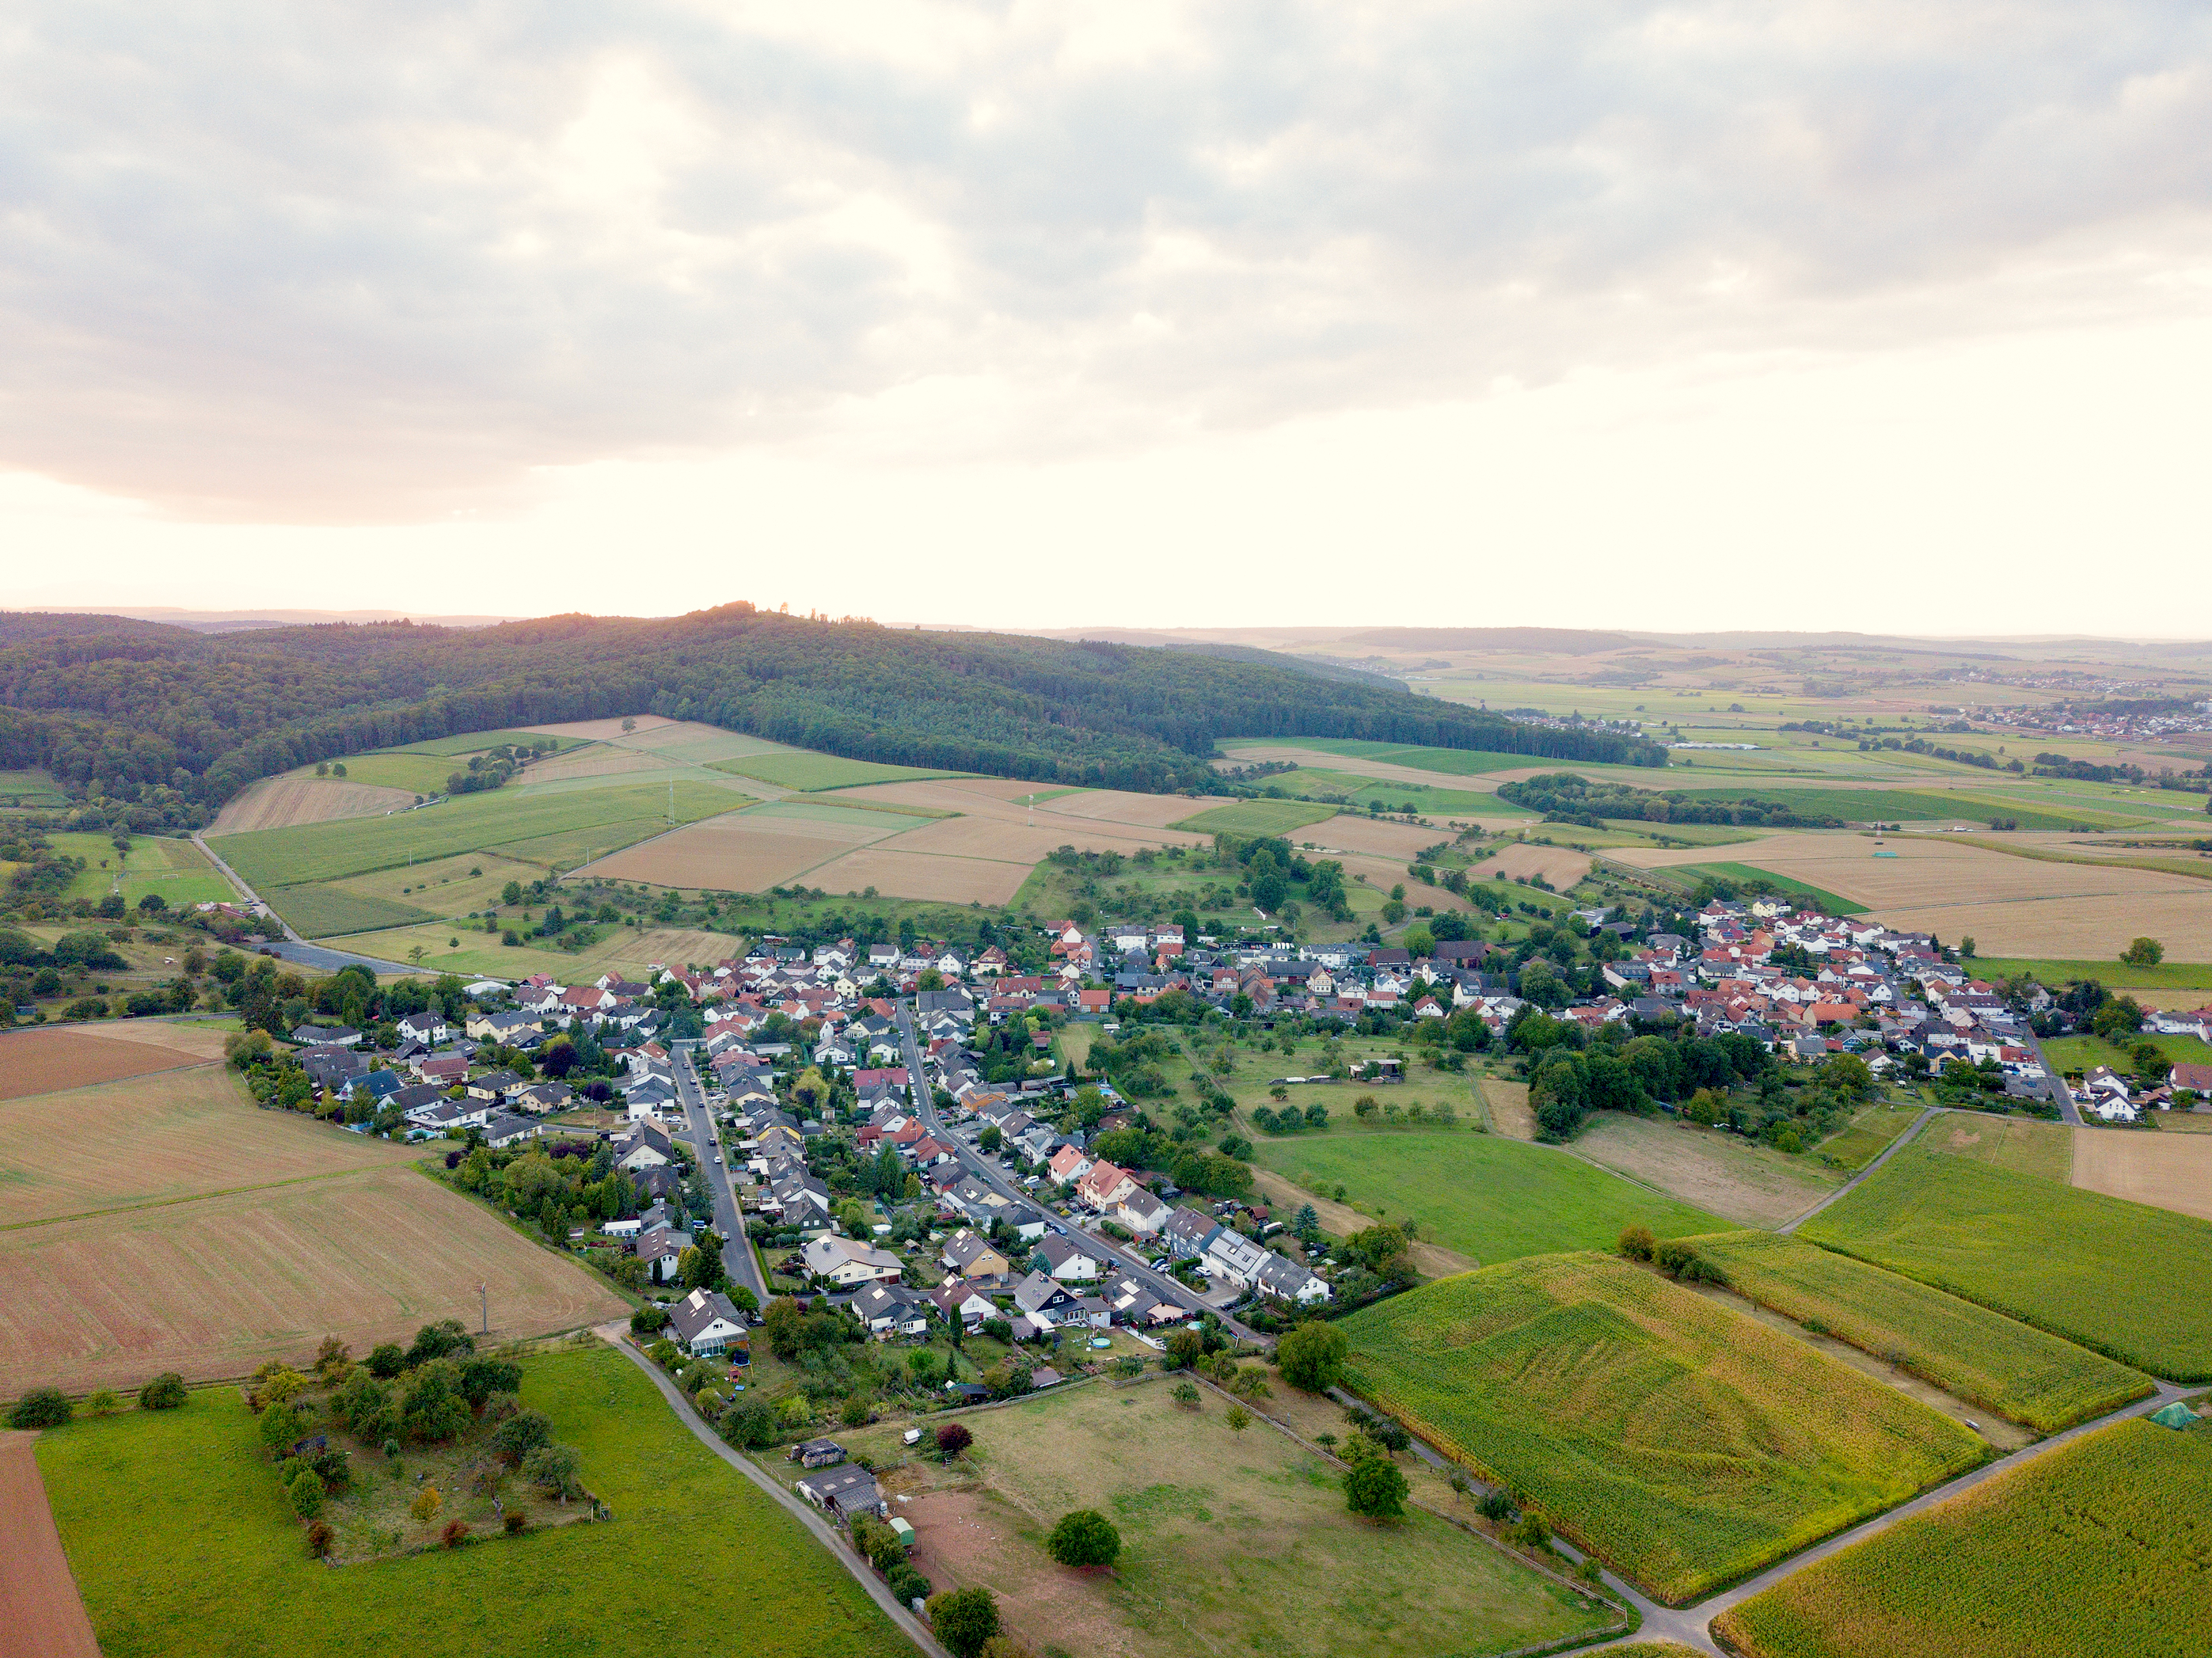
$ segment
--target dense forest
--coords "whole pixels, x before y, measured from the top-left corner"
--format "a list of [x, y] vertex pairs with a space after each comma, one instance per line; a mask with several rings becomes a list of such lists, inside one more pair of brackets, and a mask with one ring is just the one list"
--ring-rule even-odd
[[562, 616], [473, 629], [392, 624], [306, 626], [210, 635], [114, 617], [0, 616], [0, 768], [44, 767], [77, 799], [117, 802], [157, 823], [197, 823], [250, 781], [306, 763], [471, 731], [647, 713], [706, 723], [853, 758], [1161, 792], [1217, 786], [1206, 762], [1221, 737], [1331, 736], [1509, 752], [1588, 762], [1662, 764], [1662, 751], [1636, 738], [1537, 727], [1262, 653], [1231, 656], [984, 633], [927, 632], [763, 611], [742, 603], [671, 619]]

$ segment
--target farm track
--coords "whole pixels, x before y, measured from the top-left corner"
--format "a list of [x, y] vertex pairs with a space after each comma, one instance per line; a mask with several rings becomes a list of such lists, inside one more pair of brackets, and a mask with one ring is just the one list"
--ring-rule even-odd
[[1899, 1150], [1918, 1135], [1930, 1120], [1941, 1114], [1942, 1108], [1925, 1108], [1914, 1122], [1851, 1178], [1802, 1213], [1775, 1230], [1783, 1236], [1792, 1236], [1805, 1221], [1829, 1208], [1882, 1167]]

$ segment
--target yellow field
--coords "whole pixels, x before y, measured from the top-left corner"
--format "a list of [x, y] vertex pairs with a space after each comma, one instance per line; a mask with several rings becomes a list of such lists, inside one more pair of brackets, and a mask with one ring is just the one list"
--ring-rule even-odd
[[1934, 1120], [1915, 1141], [1927, 1149], [1966, 1157], [2015, 1172], [2061, 1181], [2068, 1181], [2077, 1148], [2077, 1132], [2066, 1125], [1972, 1113], [1948, 1113]]
[[2071, 1182], [2076, 1187], [2212, 1221], [2212, 1135], [2178, 1134], [2086, 1127], [2075, 1130]]
[[[1971, 934], [1983, 955], [2115, 960], [2134, 937], [2148, 934], [2163, 940], [2171, 960], [2212, 962], [2212, 882], [2121, 866], [2035, 861], [1935, 837], [1889, 837], [1879, 849], [1869, 836], [1852, 833], [1791, 832], [1730, 847], [1730, 859], [1812, 884], [1865, 906], [1881, 920], [1901, 929], [1932, 932], [1948, 942]], [[1668, 850], [1625, 848], [1613, 854], [1622, 864], [1647, 868], [1713, 861], [1710, 847]]]
[[[1841, 1176], [1743, 1139], [1684, 1122], [1650, 1120], [1601, 1111], [1573, 1145], [1577, 1153], [1714, 1214], [1745, 1224], [1771, 1227], [1796, 1218], [1835, 1188]], [[1498, 1084], [1485, 1084], [1494, 1097]]]
[[205, 832], [210, 837], [255, 830], [282, 829], [349, 817], [374, 816], [414, 804], [413, 792], [311, 776], [289, 775], [257, 780], [228, 803]]
[[1524, 844], [1507, 844], [1499, 847], [1495, 857], [1470, 868], [1469, 879], [1489, 879], [1501, 872], [1509, 878], [1540, 876], [1555, 887], [1565, 891], [1586, 877], [1592, 860], [1588, 853], [1564, 847], [1549, 847]]

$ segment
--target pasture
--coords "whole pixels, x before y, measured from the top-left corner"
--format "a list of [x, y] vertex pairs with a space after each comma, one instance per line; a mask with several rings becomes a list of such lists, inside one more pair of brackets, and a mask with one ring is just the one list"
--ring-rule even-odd
[[[895, 1427], [867, 1430], [840, 1441], [882, 1465], [905, 1462], [887, 1478], [918, 1534], [914, 1563], [939, 1588], [983, 1582], [999, 1595], [1010, 1630], [1032, 1649], [1171, 1658], [1198, 1652], [1261, 1651], [1299, 1658], [1494, 1651], [1572, 1637], [1617, 1623], [1619, 1615], [1422, 1511], [1384, 1527], [1346, 1513], [1337, 1468], [1261, 1419], [1235, 1433], [1222, 1420], [1231, 1401], [1208, 1389], [1195, 1410], [1175, 1403], [1164, 1382], [1121, 1388], [1091, 1382], [964, 1418], [976, 1442], [957, 1466], [908, 1461]], [[1122, 1549], [1111, 1573], [1076, 1573], [1051, 1563], [1042, 1537], [1061, 1514], [1085, 1506], [1104, 1512], [1121, 1533]]]
[[1598, 1113], [1572, 1145], [1576, 1153], [1683, 1200], [1700, 1210], [1745, 1225], [1771, 1226], [1796, 1218], [1835, 1188], [1838, 1175], [1806, 1157], [1792, 1157], [1751, 1139], [1670, 1118], [1644, 1118], [1609, 1111]]
[[1462, 1128], [1456, 1131], [1406, 1129], [1274, 1137], [1254, 1132], [1254, 1161], [1309, 1189], [1329, 1195], [1340, 1184], [1346, 1201], [1376, 1219], [1416, 1221], [1421, 1237], [1486, 1264], [1564, 1250], [1610, 1248], [1624, 1227], [1640, 1223], [1662, 1238], [1717, 1230], [1713, 1216], [1551, 1148]]
[[2136, 1419], [2113, 1425], [2028, 1462], [1797, 1573], [1720, 1615], [1717, 1628], [1735, 1650], [1756, 1658], [2189, 1658], [2203, 1652], [2212, 1622], [2212, 1574], [2205, 1570], [2204, 1515], [2212, 1509], [2212, 1428], [2174, 1430]]
[[1760, 881], [1784, 896], [1814, 907], [1831, 915], [1847, 916], [1863, 914], [1866, 907], [1803, 881], [1771, 872], [1744, 863], [1725, 861], [1671, 866], [1666, 873], [1699, 884], [1706, 880], [1734, 883], [1740, 885]]
[[2203, 1287], [2212, 1279], [2212, 1224], [1915, 1145], [1907, 1145], [1883, 1168], [1801, 1229], [1800, 1236], [1996, 1309], [2154, 1375], [2186, 1382], [2212, 1378], [2212, 1301]]
[[1969, 1302], [1844, 1255], [1770, 1233], [1746, 1230], [1696, 1239], [1700, 1254], [1722, 1266], [1730, 1289], [1765, 1308], [1934, 1382], [1947, 1391], [2045, 1434], [2113, 1409], [2152, 1390], [2148, 1377], [2079, 1346]]
[[296, 1358], [326, 1331], [365, 1351], [437, 1318], [476, 1316], [478, 1284], [488, 1284], [493, 1333], [506, 1340], [578, 1327], [623, 1313], [626, 1305], [581, 1266], [532, 1242], [483, 1208], [407, 1167], [386, 1166], [0, 1230], [0, 1396], [47, 1382], [71, 1390], [133, 1386], [171, 1369], [194, 1381], [245, 1376], [271, 1357]]
[[[599, 1346], [526, 1357], [521, 1400], [551, 1417], [556, 1437], [580, 1452], [584, 1482], [613, 1509], [612, 1522], [569, 1525], [489, 1545], [331, 1570], [307, 1557], [298, 1525], [253, 1436], [252, 1415], [235, 1389], [200, 1390], [182, 1410], [81, 1420], [42, 1438], [37, 1451], [64, 1543], [106, 1658], [346, 1658], [380, 1651], [599, 1654], [720, 1649], [741, 1629], [744, 1651], [759, 1658], [905, 1658], [914, 1649], [833, 1558], [766, 1496], [698, 1442], [623, 1355]], [[284, 1357], [307, 1358], [321, 1333], [312, 1328]], [[682, 1539], [682, 1583], [671, 1578], [671, 1539]]]
[[196, 845], [188, 839], [143, 835], [132, 837], [129, 853], [118, 853], [110, 835], [93, 834], [62, 834], [49, 837], [57, 851], [85, 859], [87, 865], [66, 890], [64, 897], [95, 902], [118, 890], [128, 907], [135, 910], [144, 897], [157, 894], [171, 908], [181, 908], [203, 902], [234, 900], [236, 893]]
[[[1928, 931], [1951, 943], [1970, 935], [1984, 957], [2100, 957], [2116, 960], [2135, 936], [2160, 937], [2176, 961], [2212, 962], [2212, 883], [2120, 865], [2051, 863], [2018, 858], [1950, 838], [1893, 835], [1879, 848], [1866, 835], [1799, 831], [1773, 834], [1743, 846], [1735, 862], [1840, 896], [1900, 930]], [[1620, 863], [1640, 869], [1665, 869], [1711, 862], [1704, 849], [1623, 849], [1611, 855]]]
[[1446, 1278], [1346, 1318], [1354, 1388], [1452, 1455], [1526, 1496], [1528, 1505], [1632, 1582], [1671, 1605], [1689, 1601], [1975, 1465], [1987, 1451], [1971, 1430], [1802, 1343], [1662, 1277], [1608, 1255], [1582, 1254], [1532, 1258]]
[[1844, 1127], [1814, 1148], [1814, 1155], [1824, 1163], [1846, 1174], [1855, 1172], [1870, 1162], [1917, 1121], [1918, 1108], [1902, 1103], [1876, 1102], [1860, 1110]]

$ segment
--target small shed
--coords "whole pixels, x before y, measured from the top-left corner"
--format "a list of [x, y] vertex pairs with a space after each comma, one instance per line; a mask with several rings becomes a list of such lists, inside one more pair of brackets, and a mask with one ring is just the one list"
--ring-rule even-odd
[[889, 1527], [902, 1546], [911, 1548], [916, 1540], [916, 1533], [909, 1522], [902, 1517], [895, 1516], [889, 1521]]

